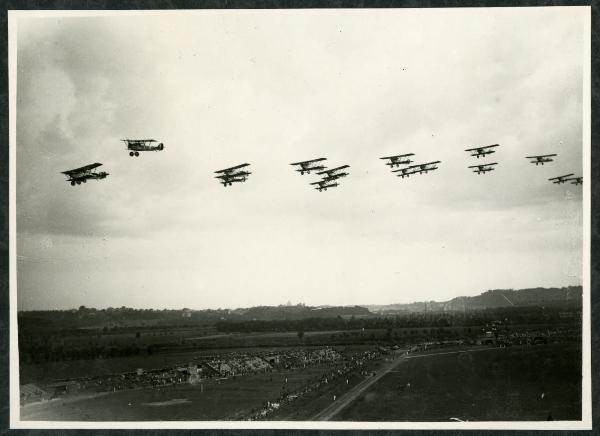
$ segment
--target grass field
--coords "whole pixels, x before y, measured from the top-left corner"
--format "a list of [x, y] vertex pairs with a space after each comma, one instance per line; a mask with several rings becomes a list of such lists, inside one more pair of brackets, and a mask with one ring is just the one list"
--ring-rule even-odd
[[[328, 419], [336, 421], [449, 421], [452, 417], [472, 421], [506, 421], [573, 420], [581, 420], [581, 346], [575, 343], [530, 346], [518, 346], [506, 348], [452, 347], [437, 349], [393, 360], [389, 357], [369, 363], [365, 369], [378, 372], [371, 385], [361, 386], [367, 378], [358, 371], [327, 384], [282, 407], [267, 418], [273, 420], [310, 420], [334, 403], [332, 397], [335, 393], [340, 403], [355, 386], [356, 396]], [[292, 392], [317, 379], [331, 369], [324, 365], [298, 370], [284, 370], [271, 373], [254, 374], [223, 380], [211, 380], [195, 385], [187, 384], [160, 388], [123, 391], [76, 401], [59, 400], [20, 408], [22, 420], [144, 421], [151, 420], [228, 420], [245, 419], [252, 410], [261, 408], [268, 401], [275, 401], [283, 391]], [[200, 355], [195, 353], [182, 355], [165, 355], [162, 359], [182, 361]], [[111, 362], [112, 366], [137, 364], [148, 367], [150, 362], [130, 362], [122, 363]], [[364, 347], [347, 347], [356, 351]]]
[[77, 401], [67, 401], [59, 400], [48, 403], [33, 405], [21, 408], [21, 420], [92, 420], [96, 421], [157, 420], [210, 420], [243, 419], [252, 409], [261, 407], [268, 401], [275, 401], [282, 391], [292, 392], [302, 387], [310, 380], [320, 377], [329, 367], [318, 366], [295, 371], [289, 370], [275, 371], [271, 373], [251, 374], [239, 377], [221, 380], [211, 380], [195, 385], [187, 384], [155, 389], [129, 390]]
[[[448, 354], [433, 354], [426, 356], [415, 356], [404, 361], [393, 371], [384, 376], [334, 417], [334, 421], [448, 421], [453, 417], [463, 420], [478, 421], [518, 420], [523, 421], [556, 420], [581, 420], [581, 347], [577, 344], [556, 344], [527, 347], [496, 348], [490, 350]], [[452, 350], [439, 350], [439, 353], [447, 353]]]

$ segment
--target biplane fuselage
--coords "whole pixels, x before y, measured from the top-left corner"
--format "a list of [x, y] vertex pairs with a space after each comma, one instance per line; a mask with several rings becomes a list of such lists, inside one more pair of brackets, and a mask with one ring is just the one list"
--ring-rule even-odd
[[311, 171], [317, 171], [324, 170], [326, 167], [322, 165], [311, 166], [307, 166], [301, 165], [302, 166], [298, 169], [295, 170], [300, 173], [302, 175], [311, 173]]
[[164, 143], [160, 143], [156, 146], [142, 145], [138, 144], [134, 145], [130, 145], [128, 146], [128, 150], [139, 151], [159, 151], [164, 149]]
[[339, 183], [331, 183], [333, 184], [325, 185], [320, 185], [314, 188], [316, 189], [320, 192], [325, 191], [327, 191], [328, 188], [333, 188], [339, 185], [337, 184]]
[[407, 160], [400, 160], [392, 161], [385, 164], [389, 166], [392, 168], [396, 167], [400, 167], [402, 165], [410, 165], [408, 164], [415, 162], [407, 158]]
[[342, 173], [335, 173], [324, 177], [323, 180], [325, 182], [333, 181], [338, 179], [341, 178], [345, 177], [349, 175], [349, 173], [344, 172]]
[[227, 178], [223, 178], [221, 182], [220, 182], [224, 187], [228, 186], [232, 186], [233, 183], [240, 182], [244, 182], [248, 179], [245, 177], [231, 177]]
[[539, 159], [531, 162], [531, 163], [535, 163], [536, 167], [538, 165], [544, 165], [544, 163], [553, 162], [553, 159], [547, 158], [542, 158], [544, 159]]
[[496, 164], [498, 163], [494, 162], [492, 163], [488, 163], [486, 164], [469, 166], [468, 168], [472, 168], [474, 173], [480, 174], [484, 174], [487, 172], [492, 171], [494, 170], [493, 166], [498, 165]]
[[150, 145], [158, 141], [152, 139], [140, 140], [130, 140], [127, 139], [123, 140], [126, 144], [130, 156], [139, 156], [139, 151], [161, 151], [165, 148], [163, 143], [159, 143], [156, 145]]
[[479, 174], [485, 174], [487, 172], [492, 171], [495, 169], [493, 168], [480, 168], [475, 170], [472, 172]]
[[471, 154], [471, 156], [473, 156], [477, 158], [483, 157], [489, 154], [495, 153], [495, 150], [482, 150]]

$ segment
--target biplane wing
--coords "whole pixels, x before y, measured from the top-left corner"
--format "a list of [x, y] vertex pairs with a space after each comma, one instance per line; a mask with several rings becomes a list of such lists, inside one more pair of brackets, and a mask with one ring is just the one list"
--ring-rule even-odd
[[252, 174], [251, 172], [247, 171], [242, 171], [232, 174], [221, 174], [217, 176], [215, 176], [215, 178], [224, 179], [231, 179], [235, 178], [246, 177]]
[[380, 157], [380, 159], [385, 160], [383, 159], [395, 160], [402, 159], [400, 158], [414, 156], [414, 153], [409, 153], [407, 154], [403, 154], [392, 156], [384, 157]]
[[327, 175], [322, 179], [325, 181], [330, 181], [345, 177], [349, 175], [349, 173], [343, 172], [341, 173], [335, 173], [328, 175]]
[[230, 173], [240, 168], [242, 168], [250, 165], [249, 163], [245, 163], [236, 166], [220, 170], [214, 172], [218, 174], [221, 173], [226, 173], [224, 174]]
[[316, 159], [315, 159], [304, 161], [293, 163], [289, 164], [292, 165], [306, 165], [311, 163], [318, 162], [326, 160], [326, 158], [318, 158]]
[[497, 163], [493, 162], [495, 163], [489, 163], [478, 165], [476, 165], [468, 166], [468, 168], [477, 168], [482, 169], [489, 166], [497, 165]]
[[331, 174], [346, 168], [347, 168], [351, 167], [348, 165], [344, 165], [336, 168], [328, 169], [317, 173], [315, 173], [319, 175], [326, 174]]
[[545, 155], [529, 156], [528, 156], [524, 158], [531, 159], [537, 159], [541, 158], [554, 157], [558, 155], [556, 154], [549, 154]]
[[406, 168], [400, 173], [395, 175], [402, 178], [408, 177], [411, 175], [417, 174], [420, 173], [420, 170], [416, 168], [411, 168], [413, 169]]
[[98, 167], [102, 166], [102, 164], [100, 163], [93, 163], [95, 164], [90, 164], [80, 168], [75, 169], [62, 172], [63, 174], [68, 175], [77, 174], [89, 171]]
[[120, 141], [122, 141], [130, 145], [134, 145], [133, 144], [137, 145], [141, 145], [143, 144], [157, 142], [157, 140], [153, 139], [123, 139]]
[[547, 179], [550, 181], [559, 180], [563, 180], [569, 177], [575, 175], [572, 173], [570, 174], [564, 175], [551, 178]]
[[339, 186], [339, 184], [337, 183], [332, 183], [328, 184], [320, 184], [320, 185], [315, 187], [315, 189], [321, 192], [321, 191], [325, 190], [325, 191], [329, 188], [333, 188]]
[[465, 151], [479, 151], [491, 148], [497, 147], [500, 145], [498, 144], [495, 144], [491, 145], [479, 147], [476, 147], [468, 149], [465, 149]]

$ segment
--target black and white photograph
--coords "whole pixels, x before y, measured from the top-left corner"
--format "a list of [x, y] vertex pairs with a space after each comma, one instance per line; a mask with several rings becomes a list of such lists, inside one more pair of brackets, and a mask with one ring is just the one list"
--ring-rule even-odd
[[10, 154], [10, 426], [16, 428], [495, 429], [591, 429], [590, 244], [590, 6], [352, 9], [232, 9], [88, 11], [34, 10], [8, 11]]

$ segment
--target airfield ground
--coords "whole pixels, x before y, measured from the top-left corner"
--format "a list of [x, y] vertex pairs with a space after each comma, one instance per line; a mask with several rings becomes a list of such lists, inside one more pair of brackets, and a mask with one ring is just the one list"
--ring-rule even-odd
[[[578, 420], [581, 415], [581, 347], [573, 342], [544, 345], [501, 348], [477, 347], [449, 347], [401, 357], [401, 353], [384, 355], [358, 371], [334, 379], [280, 407], [264, 418], [271, 420], [396, 421], [447, 421], [454, 417], [464, 420], [546, 420], [550, 416], [555, 420]], [[117, 420], [227, 420], [248, 419], [270, 399], [276, 398], [284, 391], [293, 393], [332, 370], [327, 364], [308, 368], [256, 373], [219, 380], [211, 379], [201, 383], [129, 390], [79, 398], [62, 398], [21, 408], [21, 419], [26, 420]]]
[[49, 403], [32, 405], [21, 409], [22, 420], [97, 420], [101, 421], [192, 420], [227, 420], [243, 419], [250, 410], [260, 407], [268, 398], [276, 398], [284, 387], [292, 391], [298, 388], [307, 381], [322, 374], [324, 367], [305, 368], [302, 372], [294, 370], [254, 374], [220, 380], [211, 380], [193, 385], [189, 384], [117, 392], [72, 402], [60, 399]]
[[574, 344], [558, 344], [523, 347], [497, 348], [487, 350], [463, 352], [449, 352], [445, 350], [409, 357], [375, 383], [360, 393], [353, 401], [333, 415], [328, 416], [329, 420], [351, 421], [442, 421], [454, 418], [473, 421], [517, 420], [521, 421], [558, 420], [581, 420], [581, 348]]

